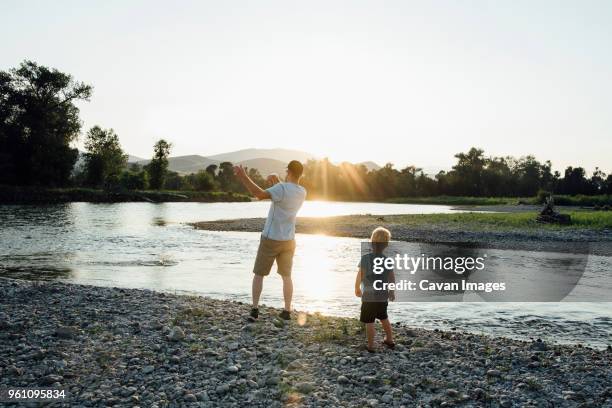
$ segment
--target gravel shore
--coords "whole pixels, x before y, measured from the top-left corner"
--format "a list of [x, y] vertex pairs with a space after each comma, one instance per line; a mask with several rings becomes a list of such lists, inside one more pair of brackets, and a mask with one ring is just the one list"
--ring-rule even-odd
[[397, 348], [372, 354], [363, 349], [363, 336], [358, 320], [296, 313], [288, 324], [276, 317], [278, 310], [263, 307], [259, 322], [248, 324], [244, 318], [250, 307], [242, 303], [190, 296], [180, 296], [148, 291], [0, 279], [0, 387], [64, 387], [70, 394], [65, 406], [227, 407], [336, 406], [404, 407], [473, 406], [601, 407], [612, 405], [612, 351], [553, 345], [539, 341], [529, 342], [450, 332], [432, 331], [396, 326]]
[[[482, 248], [510, 249], [519, 250], [559, 252], [586, 253], [597, 255], [612, 256], [612, 231], [603, 231], [567, 228], [561, 229], [547, 229], [483, 230], [473, 230], [470, 225], [458, 223], [454, 225], [439, 225], [434, 223], [417, 227], [402, 224], [398, 215], [377, 216], [367, 215], [352, 215], [350, 216], [324, 217], [301, 217], [297, 219], [296, 232], [300, 233], [361, 238], [368, 238], [374, 228], [381, 225], [391, 229], [394, 240], [417, 242], [459, 244], [474, 244]], [[238, 231], [261, 232], [265, 221], [263, 217], [242, 219], [199, 222], [192, 224], [195, 228], [216, 231]]]

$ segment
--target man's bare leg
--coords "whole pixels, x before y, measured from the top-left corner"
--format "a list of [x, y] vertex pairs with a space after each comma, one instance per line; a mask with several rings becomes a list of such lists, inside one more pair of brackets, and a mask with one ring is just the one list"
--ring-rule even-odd
[[252, 284], [252, 306], [255, 310], [256, 309], [258, 308], [259, 300], [262, 292], [263, 286], [263, 281], [264, 277], [260, 275], [254, 274]]
[[288, 276], [282, 276], [283, 284], [283, 289], [284, 303], [285, 305], [284, 309], [289, 312], [291, 311], [291, 307], [293, 291], [293, 285], [291, 276], [290, 275]]

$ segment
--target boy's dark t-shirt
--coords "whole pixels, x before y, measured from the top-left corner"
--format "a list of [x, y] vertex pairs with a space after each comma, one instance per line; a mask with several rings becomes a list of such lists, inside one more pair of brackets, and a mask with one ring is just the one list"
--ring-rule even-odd
[[[384, 268], [384, 261], [387, 257], [383, 254], [368, 253], [368, 254], [363, 255], [358, 266], [362, 271], [362, 302], [387, 302], [389, 291], [385, 288], [383, 291], [383, 283], [389, 283], [390, 274], [394, 269]], [[382, 267], [382, 273], [374, 273], [374, 263], [376, 258], [383, 258], [380, 262], [380, 270]], [[376, 286], [379, 290], [374, 289], [374, 281], [381, 281], [376, 284]]]

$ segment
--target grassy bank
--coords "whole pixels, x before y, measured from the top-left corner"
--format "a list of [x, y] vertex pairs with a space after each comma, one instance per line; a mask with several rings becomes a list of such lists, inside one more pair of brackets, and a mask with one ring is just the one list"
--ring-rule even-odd
[[497, 213], [480, 213], [476, 212], [447, 214], [415, 214], [386, 217], [390, 221], [410, 227], [421, 228], [435, 226], [448, 229], [460, 229], [474, 231], [496, 231], [524, 229], [612, 229], [612, 211], [562, 211], [562, 213], [571, 215], [571, 225], [543, 224], [536, 222], [537, 212]]
[[[434, 197], [402, 197], [389, 199], [385, 202], [394, 203], [420, 204], [457, 205], [517, 205], [521, 204], [534, 205], [543, 203], [544, 196], [526, 197], [478, 197], [456, 196], [436, 196]], [[569, 206], [581, 206], [590, 207], [607, 205], [612, 207], [612, 195], [604, 195], [592, 196], [578, 195], [574, 196], [564, 195], [554, 195], [554, 201], [556, 205]]]
[[55, 189], [24, 187], [0, 186], [0, 204], [33, 204], [75, 202], [193, 202], [227, 202], [250, 201], [249, 197], [242, 194], [223, 192], [173, 191], [164, 190], [160, 191], [121, 191], [113, 192], [96, 189], [78, 188], [61, 188]]
[[[352, 215], [348, 216], [297, 218], [296, 233], [349, 237], [367, 239], [374, 228], [381, 225], [390, 229], [394, 240], [411, 242], [471, 244], [483, 248], [491, 248], [534, 251], [584, 253], [606, 256], [612, 256], [612, 211], [573, 210], [562, 212], [569, 213], [572, 219], [571, 225], [558, 225], [540, 224], [535, 221], [537, 212], [533, 211], [508, 213], [485, 213], [481, 212], [442, 214], [382, 215]], [[262, 230], [265, 220], [261, 218], [251, 219], [209, 221], [194, 223], [194, 227], [205, 230], [258, 232]]]
[[424, 204], [447, 205], [516, 205], [521, 200], [526, 203], [531, 204], [535, 204], [535, 198], [524, 198], [502, 197], [479, 197], [457, 196], [437, 196], [433, 197], [399, 197], [386, 200], [386, 202], [392, 203], [411, 204]]

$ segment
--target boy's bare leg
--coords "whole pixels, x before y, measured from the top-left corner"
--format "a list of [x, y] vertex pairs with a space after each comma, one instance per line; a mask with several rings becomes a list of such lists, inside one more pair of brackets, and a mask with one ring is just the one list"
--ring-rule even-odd
[[374, 347], [375, 327], [374, 323], [366, 323], [366, 329], [367, 345], [369, 349], [373, 349]]
[[383, 319], [385, 320], [381, 320], [381, 324], [385, 333], [385, 341], [388, 343], [394, 343], [392, 329], [391, 324], [388, 319]]
[[263, 286], [263, 281], [264, 277], [256, 274], [254, 274], [252, 284], [252, 307], [254, 308], [258, 308], [258, 305]]
[[291, 307], [293, 291], [293, 285], [291, 276], [283, 276], [282, 274], [283, 286], [283, 290], [284, 302], [285, 306], [284, 308], [285, 310], [290, 312], [291, 311]]

